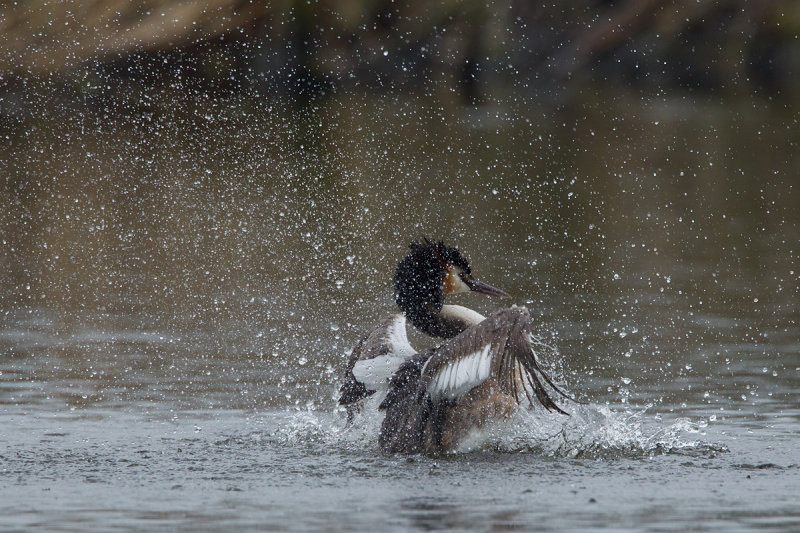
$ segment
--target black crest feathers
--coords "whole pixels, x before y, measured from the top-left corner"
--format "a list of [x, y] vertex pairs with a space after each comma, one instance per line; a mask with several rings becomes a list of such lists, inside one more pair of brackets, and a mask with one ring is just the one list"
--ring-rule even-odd
[[471, 273], [469, 261], [455, 248], [448, 246], [441, 241], [433, 241], [426, 238], [421, 241], [415, 241], [409, 244], [410, 252], [399, 263], [393, 280], [396, 303], [410, 321], [419, 329], [426, 330], [424, 324], [430, 321], [430, 317], [440, 312], [444, 301], [443, 275], [450, 266], [456, 266], [467, 273]]

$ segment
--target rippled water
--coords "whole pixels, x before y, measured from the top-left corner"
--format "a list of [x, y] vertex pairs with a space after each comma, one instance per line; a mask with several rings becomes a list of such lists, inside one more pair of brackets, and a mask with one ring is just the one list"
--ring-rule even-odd
[[[342, 97], [308, 110], [286, 110], [277, 105], [179, 103], [182, 111], [140, 110], [114, 120], [85, 108], [52, 108], [37, 118], [3, 126], [9, 143], [0, 148], [7, 171], [0, 197], [7, 208], [0, 217], [0, 526], [5, 529], [83, 530], [224, 528], [357, 530], [458, 529], [652, 530], [795, 530], [800, 528], [800, 394], [798, 127], [796, 113], [753, 102], [654, 101], [606, 96], [549, 108], [514, 104], [477, 114], [439, 108], [425, 101]], [[348, 429], [335, 405], [335, 388], [348, 348], [392, 308], [389, 280], [408, 239], [436, 235], [463, 247], [479, 277], [506, 290], [533, 312], [535, 330], [559, 349], [544, 361], [582, 404], [570, 406], [571, 417], [523, 411], [451, 456], [407, 457], [379, 454], [374, 419]], [[489, 314], [498, 302], [466, 294], [458, 302]]]

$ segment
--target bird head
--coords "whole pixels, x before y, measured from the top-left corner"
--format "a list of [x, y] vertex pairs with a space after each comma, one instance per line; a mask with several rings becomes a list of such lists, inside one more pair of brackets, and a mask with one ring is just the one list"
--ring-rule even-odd
[[501, 290], [478, 280], [472, 275], [470, 263], [457, 248], [448, 246], [441, 241], [424, 240], [412, 242], [409, 246], [410, 252], [399, 262], [394, 278], [395, 300], [400, 308], [413, 323], [425, 316], [440, 312], [446, 296], [464, 292], [475, 292], [491, 296], [509, 298], [508, 294]]

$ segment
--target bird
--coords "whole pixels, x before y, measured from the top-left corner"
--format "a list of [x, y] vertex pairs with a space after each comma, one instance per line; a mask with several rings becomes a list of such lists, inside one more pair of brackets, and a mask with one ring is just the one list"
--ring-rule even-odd
[[[545, 384], [565, 398], [570, 399], [538, 364], [530, 339], [531, 315], [525, 307], [509, 307], [486, 317], [466, 307], [444, 303], [445, 298], [458, 293], [473, 292], [500, 298], [510, 298], [510, 294], [474, 278], [470, 263], [458, 249], [442, 242], [425, 238], [410, 243], [408, 253], [398, 264], [393, 279], [395, 301], [400, 311], [389, 316], [357, 343], [350, 354], [341, 385], [339, 403], [347, 408], [349, 423], [363, 407], [366, 399], [379, 392], [378, 410], [384, 413], [378, 440], [381, 450], [388, 453], [415, 454], [439, 454], [454, 451], [473, 432], [494, 421], [508, 418], [526, 398], [532, 407], [537, 402], [548, 411], [567, 414], [552, 398]], [[408, 341], [407, 323], [428, 336], [443, 340], [438, 346], [422, 351], [415, 350]]]

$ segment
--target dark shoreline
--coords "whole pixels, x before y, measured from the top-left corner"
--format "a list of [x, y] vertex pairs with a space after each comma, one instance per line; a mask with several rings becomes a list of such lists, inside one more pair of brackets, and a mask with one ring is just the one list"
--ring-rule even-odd
[[[14, 115], [8, 104], [37, 86], [69, 96], [100, 96], [119, 101], [125, 91], [187, 90], [214, 95], [264, 95], [286, 97], [300, 105], [340, 92], [360, 89], [432, 94], [466, 107], [491, 104], [499, 92], [512, 91], [528, 97], [560, 100], [595, 84], [656, 95], [669, 93], [720, 96], [756, 95], [786, 101], [800, 95], [800, 17], [791, 0], [755, 4], [728, 0], [700, 6], [690, 2], [671, 4], [659, 1], [611, 3], [600, 2], [578, 11], [565, 1], [538, 8], [516, 1], [489, 8], [479, 2], [463, 2], [456, 5], [412, 3], [401, 9], [386, 1], [362, 6], [360, 12], [344, 1], [312, 6], [291, 2], [275, 8], [220, 0], [208, 3], [151, 2], [147, 10], [125, 7], [129, 12], [95, 13], [43, 6], [31, 1], [5, 13], [5, 60], [0, 62], [0, 116]], [[232, 13], [217, 20], [220, 10]], [[161, 20], [171, 15], [172, 27]]]

